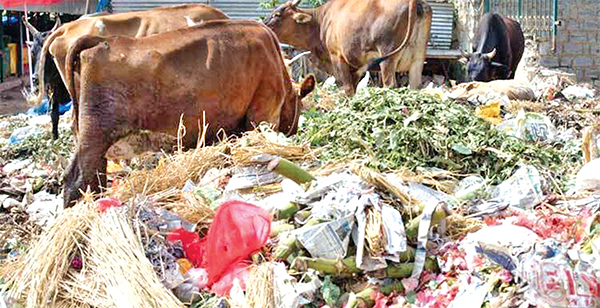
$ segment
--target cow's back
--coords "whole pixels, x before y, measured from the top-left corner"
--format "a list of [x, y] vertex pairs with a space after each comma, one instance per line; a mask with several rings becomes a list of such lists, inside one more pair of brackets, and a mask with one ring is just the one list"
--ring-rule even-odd
[[[84, 77], [90, 88], [82, 90], [88, 96], [80, 98], [81, 104], [101, 96], [115, 98], [117, 122], [126, 123], [128, 129], [144, 129], [176, 135], [180, 116], [184, 114], [184, 122], [188, 128], [187, 142], [190, 146], [197, 140], [198, 122], [204, 116], [209, 124], [208, 140], [216, 136], [219, 127], [229, 132], [242, 131], [243, 122], [249, 113], [264, 118], [278, 118], [284, 101], [292, 95], [292, 86], [284, 66], [276, 37], [268, 28], [256, 22], [223, 20], [143, 38], [110, 37], [106, 39], [107, 47], [87, 50], [81, 53], [82, 74], [90, 74]], [[116, 135], [126, 134], [125, 130]]]
[[52, 35], [52, 40], [48, 42], [50, 44], [49, 51], [53, 57], [64, 82], [65, 59], [68, 48], [79, 38], [85, 35], [103, 36], [116, 35], [128, 37], [142, 37], [188, 27], [187, 17], [191, 20], [197, 23], [207, 20], [220, 19], [224, 19], [228, 18], [226, 14], [215, 8], [201, 4], [193, 5], [192, 4], [158, 8], [146, 11], [121, 13], [117, 14], [96, 16], [74, 21], [66, 24], [57, 30], [57, 33]]
[[511, 59], [510, 68], [512, 72], [515, 72], [524, 52], [525, 44], [525, 39], [520, 24], [516, 21], [507, 17], [503, 17], [504, 22], [506, 26], [508, 39], [510, 43], [511, 55]]
[[[322, 38], [331, 54], [343, 54], [348, 62], [355, 67], [360, 67], [370, 59], [378, 57], [383, 53], [390, 52], [403, 42], [408, 28], [409, 0], [375, 0], [371, 1], [357, 0], [334, 0], [326, 3], [322, 7], [327, 6], [324, 10], [326, 14], [323, 19]], [[414, 29], [410, 41], [414, 42], [423, 35], [424, 30], [428, 33], [429, 29]], [[429, 12], [423, 16], [426, 26], [430, 26], [431, 10], [425, 1], [421, 5], [425, 5]], [[423, 23], [422, 16], [417, 16], [421, 20], [414, 21], [417, 28]], [[378, 46], [389, 46], [389, 50], [377, 50]]]

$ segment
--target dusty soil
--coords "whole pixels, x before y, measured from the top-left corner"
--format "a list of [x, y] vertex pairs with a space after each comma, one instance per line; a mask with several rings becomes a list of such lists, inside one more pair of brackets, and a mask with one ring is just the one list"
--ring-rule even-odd
[[11, 115], [27, 111], [31, 106], [28, 105], [22, 91], [29, 81], [27, 75], [22, 77], [10, 77], [4, 80], [6, 81], [0, 84], [0, 115]]

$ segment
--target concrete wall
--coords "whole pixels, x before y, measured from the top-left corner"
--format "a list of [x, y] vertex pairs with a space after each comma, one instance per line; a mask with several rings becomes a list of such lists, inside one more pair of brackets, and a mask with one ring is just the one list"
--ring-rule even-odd
[[600, 87], [600, 0], [559, 0], [558, 20], [563, 24], [558, 28], [556, 53], [551, 52], [552, 42], [549, 38], [539, 38], [538, 47], [538, 51], [540, 54], [540, 65], [567, 69], [571, 69], [576, 75], [578, 81], [591, 82]]
[[[558, 0], [558, 20], [562, 22], [558, 29], [556, 41], [556, 48], [554, 52], [551, 31], [540, 34], [539, 32], [531, 33], [526, 31], [525, 35], [528, 40], [528, 49], [536, 53], [535, 59], [538, 65], [549, 68], [557, 68], [575, 74], [578, 82], [588, 82], [600, 87], [600, 0]], [[455, 0], [456, 7], [458, 12], [457, 29], [461, 47], [471, 49], [470, 42], [476, 22], [485, 11], [483, 7], [483, 0]]]

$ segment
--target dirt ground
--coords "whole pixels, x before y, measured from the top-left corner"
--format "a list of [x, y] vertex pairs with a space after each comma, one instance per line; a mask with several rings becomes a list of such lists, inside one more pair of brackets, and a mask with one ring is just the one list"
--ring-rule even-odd
[[27, 76], [18, 77], [12, 77], [5, 79], [5, 82], [0, 84], [0, 115], [11, 115], [27, 111], [31, 106], [28, 105], [22, 91], [25, 85], [27, 85], [29, 81]]

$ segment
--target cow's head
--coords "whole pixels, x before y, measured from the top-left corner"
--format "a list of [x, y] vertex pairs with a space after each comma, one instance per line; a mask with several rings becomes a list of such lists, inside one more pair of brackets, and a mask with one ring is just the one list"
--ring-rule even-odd
[[61, 23], [60, 19], [58, 17], [54, 26], [50, 31], [41, 32], [38, 30], [26, 20], [23, 15], [23, 23], [28, 29], [31, 35], [30, 40], [26, 43], [31, 51], [32, 63], [33, 63], [32, 70], [33, 86], [32, 93], [37, 93], [38, 80], [39, 62], [40, 60], [42, 47], [45, 40], [50, 34], [60, 27]]
[[468, 60], [467, 67], [470, 82], [471, 81], [480, 81], [484, 82], [507, 77], [509, 72], [507, 66], [493, 60], [497, 53], [495, 47], [490, 53], [481, 53], [477, 52], [473, 53], [463, 53], [464, 58]]
[[302, 107], [302, 99], [307, 95], [315, 88], [316, 82], [316, 78], [312, 75], [307, 76], [299, 86], [295, 85], [293, 87], [293, 93], [288, 98], [282, 107], [280, 119], [280, 131], [289, 135], [295, 134], [297, 131], [299, 119]]
[[286, 43], [301, 48], [307, 48], [312, 24], [313, 16], [303, 11], [297, 7], [301, 0], [295, 0], [286, 2], [273, 11], [264, 22], [271, 30], [273, 30], [281, 42]]

